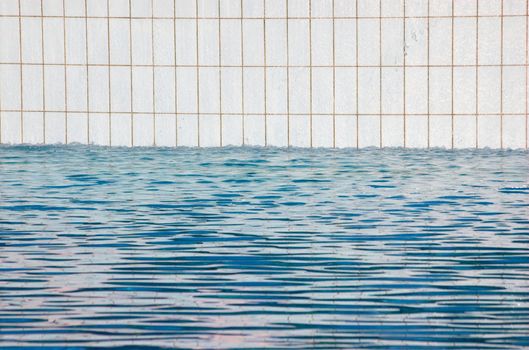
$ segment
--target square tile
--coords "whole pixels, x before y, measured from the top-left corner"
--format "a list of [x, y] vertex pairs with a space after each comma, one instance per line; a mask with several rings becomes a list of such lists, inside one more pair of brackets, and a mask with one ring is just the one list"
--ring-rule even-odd
[[244, 113], [264, 113], [265, 109], [264, 74], [264, 70], [261, 68], [255, 68], [244, 68], [244, 84], [243, 88], [244, 98]]
[[286, 65], [287, 61], [287, 44], [286, 39], [287, 33], [286, 20], [275, 19], [271, 19], [267, 21], [266, 30], [266, 64], [272, 66]]
[[289, 118], [289, 125], [290, 123], [289, 134], [290, 146], [297, 147], [310, 147], [311, 143], [311, 119], [309, 115], [291, 115]]
[[22, 43], [22, 62], [27, 63], [42, 63], [43, 58], [42, 47], [42, 42], [41, 23], [40, 19], [36, 18], [25, 17], [21, 19]]
[[176, 59], [177, 65], [196, 65], [197, 61], [197, 47], [196, 24], [195, 20], [184, 19], [180, 19], [175, 22], [176, 48]]
[[154, 105], [156, 113], [176, 113], [176, 80], [175, 68], [169, 67], [154, 67]]
[[334, 147], [334, 120], [332, 115], [312, 115], [312, 129], [313, 127], [312, 136], [312, 147]]
[[503, 47], [503, 64], [525, 64], [526, 56], [525, 50], [527, 45], [526, 40], [526, 18], [520, 17], [505, 17], [503, 20], [503, 34], [504, 38]]
[[480, 148], [501, 148], [501, 117], [498, 115], [479, 115], [477, 122], [477, 146]]
[[72, 143], [87, 144], [88, 140], [88, 118], [87, 114], [83, 113], [67, 113], [67, 123], [66, 128], [67, 138], [66, 142], [70, 144]]
[[159, 114], [155, 116], [155, 142], [156, 146], [163, 147], [175, 147], [177, 144], [177, 118], [175, 114]]
[[162, 17], [171, 18], [174, 16], [175, 12], [175, 2], [172, 0], [152, 0], [153, 2], [153, 16], [158, 18]]
[[197, 78], [197, 68], [180, 67], [176, 67], [176, 95], [177, 113], [198, 113]]
[[132, 70], [132, 111], [143, 113], [152, 113], [154, 112], [153, 71], [153, 67], [133, 67]]
[[72, 64], [86, 64], [86, 58], [87, 54], [86, 49], [86, 33], [85, 20], [78, 18], [68, 18], [65, 20], [66, 38], [66, 62]]
[[333, 113], [334, 90], [333, 81], [333, 68], [318, 68], [312, 68], [312, 113], [329, 114]]
[[110, 112], [109, 99], [109, 67], [90, 66], [88, 72], [88, 82], [89, 90], [88, 88], [89, 98], [89, 110], [95, 112]]
[[111, 111], [117, 113], [131, 112], [131, 104], [132, 100], [131, 91], [131, 75], [129, 67], [110, 66], [110, 81], [111, 103]]
[[478, 68], [478, 113], [500, 113], [501, 95], [501, 67], [488, 67], [484, 66]]
[[288, 146], [288, 133], [289, 135], [288, 126], [288, 119], [286, 115], [271, 115], [267, 117], [266, 129], [267, 137], [267, 146], [282, 147]]
[[220, 147], [221, 130], [220, 125], [220, 119], [219, 115], [199, 115], [199, 147]]
[[[43, 107], [44, 98], [43, 91], [43, 71], [42, 66], [34, 65], [23, 65], [22, 68], [22, 84], [23, 110], [28, 111], [42, 111]], [[20, 80], [20, 77], [17, 77], [17, 80]]]
[[383, 65], [402, 65], [404, 60], [404, 48], [403, 21], [400, 19], [388, 18], [390, 19], [383, 19], [381, 25], [381, 30], [382, 34], [381, 41], [382, 48], [381, 49], [381, 60]]
[[175, 36], [174, 29], [175, 29], [173, 20], [169, 19], [158, 19], [154, 21], [153, 32], [153, 56], [155, 65], [174, 65], [176, 56], [175, 45]]
[[429, 131], [430, 137], [430, 147], [448, 148], [452, 148], [452, 117], [449, 115], [430, 115], [430, 127]]
[[18, 18], [0, 17], [0, 33], [9, 33], [9, 40], [3, 40], [0, 46], [0, 63], [15, 63], [20, 61], [20, 51], [19, 47], [20, 43], [19, 32], [19, 23]]
[[420, 67], [408, 67], [405, 69], [406, 79], [406, 84], [405, 88], [406, 94], [405, 96], [406, 100], [406, 113], [413, 114], [428, 114], [428, 108], [429, 99], [428, 94], [428, 69]]
[[44, 90], [45, 104], [46, 110], [53, 111], [60, 111], [65, 109], [66, 92], [65, 85], [65, 70], [63, 66], [57, 66], [49, 65], [44, 67]]
[[507, 66], [503, 68], [503, 113], [526, 113], [526, 96], [527, 86], [526, 67], [516, 66]]
[[404, 114], [404, 68], [400, 67], [395, 68], [385, 67], [382, 70], [382, 94], [381, 98], [382, 108], [382, 113], [387, 114]]
[[476, 45], [478, 38], [476, 35], [476, 31], [477, 27], [475, 18], [454, 18], [454, 65], [476, 65]]
[[54, 63], [59, 64], [64, 63], [64, 52], [65, 48], [64, 39], [64, 29], [63, 22], [62, 18], [43, 18], [44, 40], [44, 63]]
[[12, 65], [2, 64], [0, 67], [0, 75], [3, 79], [0, 79], [0, 100], [2, 104], [2, 109], [7, 110], [21, 110], [21, 84], [20, 65]]
[[102, 114], [97, 113], [89, 115], [89, 128], [90, 144], [106, 146], [110, 146], [110, 116], [107, 114]]
[[265, 13], [267, 18], [275, 18], [282, 17], [282, 18], [286, 17], [287, 1], [288, 0], [265, 0]]
[[152, 38], [152, 21], [149, 19], [132, 19], [130, 25], [131, 29], [132, 57], [132, 65], [149, 65], [153, 63]]
[[98, 18], [87, 18], [87, 25], [88, 43], [87, 47], [88, 51], [88, 63], [93, 64], [107, 64], [109, 59], [108, 44], [108, 33], [107, 20]]
[[[288, 50], [289, 64], [295, 66], [308, 66], [310, 63], [310, 48], [309, 21], [304, 19], [291, 19], [289, 22], [288, 32], [289, 40]], [[245, 53], [247, 49], [245, 45]]]
[[333, 25], [332, 20], [324, 19], [312, 19], [312, 64], [317, 66], [322, 65], [327, 65], [329, 66], [333, 64]]
[[66, 143], [66, 114], [63, 112], [48, 112], [44, 114], [45, 122], [45, 144], [62, 144]]
[[87, 16], [92, 17], [107, 17], [108, 13], [107, 4], [107, 2], [112, 0], [86, 0], [87, 12]]
[[356, 76], [356, 68], [345, 68], [337, 67], [335, 70], [335, 112], [341, 114], [355, 114], [357, 105]]
[[111, 128], [110, 132], [111, 136], [110, 142], [112, 146], [132, 146], [132, 115], [129, 113], [113, 113], [111, 116], [111, 120], [110, 122]]
[[379, 68], [358, 68], [358, 112], [361, 114], [371, 114], [380, 112], [380, 72]]
[[154, 116], [151, 114], [133, 114], [132, 124], [133, 140], [132, 142], [133, 146], [154, 146]]
[[40, 112], [23, 112], [23, 116], [22, 120], [23, 124], [23, 138], [22, 142], [32, 144], [44, 144], [44, 113]]
[[241, 49], [242, 45], [241, 24], [239, 20], [231, 19], [223, 19], [220, 24], [221, 44], [221, 65], [231, 65], [240, 66], [242, 63], [242, 53]]
[[177, 115], [177, 138], [178, 146], [197, 147], [199, 143], [198, 142], [198, 115], [188, 115], [184, 114], [182, 115]]
[[221, 91], [222, 113], [242, 113], [243, 104], [242, 85], [242, 70], [239, 68], [233, 68], [230, 67], [226, 68], [221, 68]]
[[265, 137], [266, 124], [264, 115], [246, 115], [244, 125], [244, 145], [253, 146], [265, 146], [265, 142], [266, 136]]
[[88, 106], [87, 104], [88, 100], [87, 93], [88, 95], [87, 84], [87, 71], [86, 67], [78, 66], [67, 66], [66, 71], [66, 83], [67, 105], [69, 111], [81, 111], [86, 112]]
[[381, 117], [381, 147], [404, 147], [405, 142], [404, 137], [404, 117], [401, 115], [386, 115]]
[[405, 120], [406, 126], [406, 132], [405, 143], [407, 148], [425, 148], [429, 147], [428, 119], [428, 115], [407, 115]]
[[1, 111], [0, 116], [2, 123], [2, 128], [0, 129], [0, 133], [1, 143], [6, 144], [18, 144], [22, 142], [22, 114], [19, 112], [7, 112]]
[[379, 116], [365, 115], [358, 115], [358, 144], [360, 148], [369, 147], [380, 147], [380, 128], [381, 128]]
[[222, 118], [222, 146], [243, 146], [243, 123], [244, 123], [242, 115], [223, 115]]
[[[287, 91], [287, 68], [266, 68], [266, 107], [267, 113], [283, 114], [287, 114], [287, 98], [288, 100]], [[245, 108], [246, 110], [246, 103]]]
[[454, 148], [475, 148], [477, 144], [476, 135], [476, 116], [470, 115], [455, 115], [454, 118], [453, 130], [454, 133], [453, 138], [454, 144]]
[[198, 63], [201, 65], [219, 65], [219, 25], [217, 20], [198, 20]]
[[311, 109], [310, 90], [310, 68], [290, 68], [289, 73], [289, 87], [290, 113], [304, 113], [309, 114]]
[[339, 148], [357, 148], [357, 117], [354, 115], [337, 115], [335, 118], [335, 146]]
[[199, 109], [200, 113], [220, 113], [220, 83], [219, 68], [214, 68], [204, 67], [199, 69]]

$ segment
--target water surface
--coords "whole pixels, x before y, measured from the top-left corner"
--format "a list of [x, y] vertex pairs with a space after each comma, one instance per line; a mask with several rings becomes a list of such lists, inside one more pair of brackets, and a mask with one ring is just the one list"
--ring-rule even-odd
[[211, 348], [341, 348], [509, 349], [529, 347], [529, 153], [523, 151], [463, 150], [318, 150], [242, 148], [228, 149], [113, 149], [78, 146], [62, 147], [0, 147], [0, 348], [90, 348], [94, 347]]

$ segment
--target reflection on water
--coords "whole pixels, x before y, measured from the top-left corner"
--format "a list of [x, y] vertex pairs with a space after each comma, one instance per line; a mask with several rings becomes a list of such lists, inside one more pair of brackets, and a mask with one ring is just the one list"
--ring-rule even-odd
[[529, 153], [521, 151], [364, 150], [194, 149], [118, 149], [75, 147], [18, 147], [0, 147], [0, 347], [89, 347], [134, 346], [201, 348], [388, 348], [523, 348], [529, 345]]

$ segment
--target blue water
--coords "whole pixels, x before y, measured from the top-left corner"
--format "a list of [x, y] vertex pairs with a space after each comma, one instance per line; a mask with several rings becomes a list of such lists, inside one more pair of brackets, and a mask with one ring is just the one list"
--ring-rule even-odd
[[112, 348], [319, 348], [508, 349], [529, 347], [529, 153], [525, 151], [459, 150], [316, 150], [243, 148], [229, 149], [133, 149], [76, 147], [17, 147], [0, 147], [0, 348]]

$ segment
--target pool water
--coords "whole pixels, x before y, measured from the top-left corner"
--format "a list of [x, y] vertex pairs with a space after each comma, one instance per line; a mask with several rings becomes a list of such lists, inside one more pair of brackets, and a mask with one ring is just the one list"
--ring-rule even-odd
[[0, 348], [126, 348], [343, 348], [508, 349], [529, 347], [529, 153], [525, 151], [460, 150], [329, 150], [254, 148], [188, 149], [2, 146], [0, 150]]

